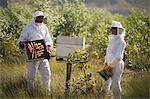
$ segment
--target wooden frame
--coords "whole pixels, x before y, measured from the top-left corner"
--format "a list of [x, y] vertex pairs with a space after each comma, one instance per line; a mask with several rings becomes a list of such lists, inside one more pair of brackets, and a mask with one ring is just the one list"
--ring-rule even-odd
[[25, 46], [25, 52], [26, 60], [29, 61], [34, 61], [41, 60], [47, 58], [48, 54], [46, 47], [45, 42], [42, 38], [41, 40], [29, 41], [24, 42]]

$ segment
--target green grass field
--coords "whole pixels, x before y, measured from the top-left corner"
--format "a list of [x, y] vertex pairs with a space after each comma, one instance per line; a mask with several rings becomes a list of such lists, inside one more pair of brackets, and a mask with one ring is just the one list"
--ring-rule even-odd
[[[26, 75], [26, 67], [24, 62], [19, 64], [10, 64], [2, 63], [0, 67], [0, 76], [1, 80], [0, 81], [0, 89], [1, 99], [102, 99], [102, 95], [100, 93], [100, 88], [103, 82], [103, 80], [97, 73], [97, 71], [100, 67], [101, 66], [101, 62], [97, 60], [90, 61], [89, 63], [91, 66], [91, 68], [87, 71], [92, 72], [93, 76], [97, 79], [96, 85], [93, 92], [92, 92], [87, 95], [83, 94], [77, 95], [69, 94], [71, 95], [67, 97], [66, 98], [64, 93], [65, 91], [66, 63], [61, 61], [57, 61], [54, 59], [53, 58], [50, 62], [51, 74], [51, 80], [52, 78], [51, 84], [52, 96], [46, 96], [43, 91], [40, 85], [40, 81], [39, 76], [37, 76], [36, 81], [36, 86], [35, 90], [29, 91], [29, 89], [27, 87], [26, 78], [25, 73]], [[147, 71], [133, 71], [126, 69], [125, 69], [122, 80], [121, 84], [122, 86], [122, 99], [149, 99], [150, 90], [149, 81], [149, 72]], [[71, 74], [74, 75], [75, 75], [75, 73]], [[32, 96], [31, 94], [32, 92]]]

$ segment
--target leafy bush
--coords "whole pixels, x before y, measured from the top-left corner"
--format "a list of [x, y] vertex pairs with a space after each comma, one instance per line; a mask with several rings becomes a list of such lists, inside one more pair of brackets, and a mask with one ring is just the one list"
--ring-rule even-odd
[[[0, 9], [1, 22], [0, 27], [0, 56], [1, 58], [8, 55], [17, 55], [17, 54], [19, 50], [15, 42], [19, 35], [25, 23], [26, 24], [31, 18], [31, 13], [32, 13], [37, 10], [42, 10], [47, 16], [47, 25], [49, 29], [50, 33], [56, 37], [59, 35], [63, 35], [70, 36], [75, 35], [83, 37], [86, 37], [86, 44], [88, 44], [92, 46], [88, 49], [90, 53], [90, 57], [98, 58], [99, 59], [103, 59], [105, 55], [106, 49], [108, 42], [108, 37], [109, 33], [108, 29], [110, 25], [112, 20], [116, 20], [121, 22], [126, 29], [126, 35], [125, 40], [127, 43], [127, 47], [125, 51], [126, 55], [125, 57], [126, 61], [125, 61], [127, 66], [129, 63], [132, 67], [132, 65], [140, 67], [147, 66], [147, 68], [150, 63], [149, 62], [150, 58], [149, 60], [150, 53], [149, 55], [150, 47], [149, 49], [150, 42], [149, 38], [150, 32], [150, 17], [148, 13], [143, 11], [135, 10], [131, 11], [128, 16], [114, 15], [113, 15], [109, 12], [107, 10], [95, 8], [87, 8], [83, 1], [81, 0], [70, 1], [68, 0], [59, 1], [43, 0], [45, 1], [39, 0], [27, 0], [26, 4], [22, 5], [15, 3], [9, 3], [9, 4], [8, 8], [4, 9]], [[54, 46], [57, 43], [55, 42]], [[55, 37], [54, 40], [56, 40]]]
[[69, 2], [65, 3], [59, 7], [60, 12], [63, 19], [61, 23], [57, 26], [56, 33], [55, 35], [57, 36], [58, 35], [62, 35], [69, 36], [74, 35], [79, 36], [86, 33], [88, 26], [88, 20], [89, 22], [88, 15], [89, 17], [88, 12], [88, 10], [85, 5], [82, 2], [68, 3]]
[[70, 54], [68, 56], [67, 62], [70, 63], [71, 63], [73, 74], [75, 73], [75, 75], [72, 75], [71, 83], [70, 83], [72, 91], [72, 94], [89, 94], [87, 93], [93, 91], [93, 87], [94, 88], [96, 83], [96, 79], [93, 77], [92, 73], [88, 72], [87, 71], [88, 67], [89, 68], [91, 67], [87, 64], [88, 62], [88, 55], [87, 51], [78, 49], [79, 50], [76, 50]]
[[150, 16], [145, 12], [144, 12], [137, 10], [132, 10], [129, 14], [128, 18], [127, 16], [126, 27], [126, 32], [127, 30], [126, 37], [127, 46], [126, 51], [126, 60], [127, 62], [140, 67], [141, 68], [147, 66], [147, 69], [149, 64], [150, 64], [149, 59], [150, 61], [149, 55], [150, 57], [150, 47], [149, 49], [150, 41], [149, 37], [150, 35]]
[[[1, 11], [4, 16], [1, 18], [3, 18], [1, 26], [0, 37], [1, 42], [0, 43], [1, 43], [0, 46], [0, 55], [3, 55], [1, 56], [5, 58], [7, 57], [11, 54], [13, 55], [17, 55], [18, 50], [19, 50], [16, 44], [16, 39], [18, 38], [21, 31], [23, 27], [23, 23], [19, 20], [15, 13], [14, 14], [12, 10], [8, 8], [9, 9], [1, 10]], [[3, 17], [6, 16], [6, 18]]]

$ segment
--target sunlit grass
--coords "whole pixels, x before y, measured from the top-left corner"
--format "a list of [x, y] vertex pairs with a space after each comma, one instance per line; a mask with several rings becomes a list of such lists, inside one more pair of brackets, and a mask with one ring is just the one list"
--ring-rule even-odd
[[149, 94], [150, 96], [150, 91], [149, 76], [149, 72], [147, 71], [133, 71], [125, 70], [123, 77], [124, 78], [122, 82], [123, 93], [123, 97], [127, 99], [148, 99], [150, 98]]
[[[27, 99], [31, 98], [36, 99], [48, 99], [51, 97], [45, 95], [44, 91], [41, 86], [39, 76], [36, 79], [36, 86], [35, 90], [29, 90], [31, 89], [27, 87], [26, 76], [26, 67], [25, 63], [19, 64], [7, 64], [2, 63], [0, 69], [0, 79], [1, 77], [0, 84], [0, 89], [1, 99]], [[97, 74], [97, 71], [100, 67], [102, 62], [93, 60], [88, 63], [92, 66], [91, 67], [88, 71], [89, 73], [90, 71], [97, 80], [96, 86], [94, 90], [94, 92], [90, 93], [87, 95], [75, 95], [69, 94], [71, 95], [67, 97], [66, 98], [64, 93], [65, 91], [65, 84], [66, 78], [65, 80], [66, 74], [66, 63], [63, 61], [55, 61], [55, 59], [52, 59], [50, 62], [51, 74], [51, 80], [52, 78], [51, 85], [52, 95], [51, 99], [97, 99], [101, 99], [100, 88], [103, 82], [102, 78]], [[149, 89], [150, 87], [148, 81], [148, 71], [133, 71], [126, 69], [123, 75], [122, 81], [121, 83], [123, 92], [122, 93], [122, 98], [125, 99], [148, 99], [149, 97]], [[76, 75], [76, 73], [72, 73], [72, 75]]]

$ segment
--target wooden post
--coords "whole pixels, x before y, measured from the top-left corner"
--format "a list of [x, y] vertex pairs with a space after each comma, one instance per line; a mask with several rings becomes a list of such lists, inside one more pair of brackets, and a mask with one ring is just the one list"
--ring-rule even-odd
[[65, 94], [66, 96], [69, 95], [70, 91], [70, 83], [71, 71], [71, 66], [72, 64], [71, 63], [67, 63], [66, 78], [66, 85]]

